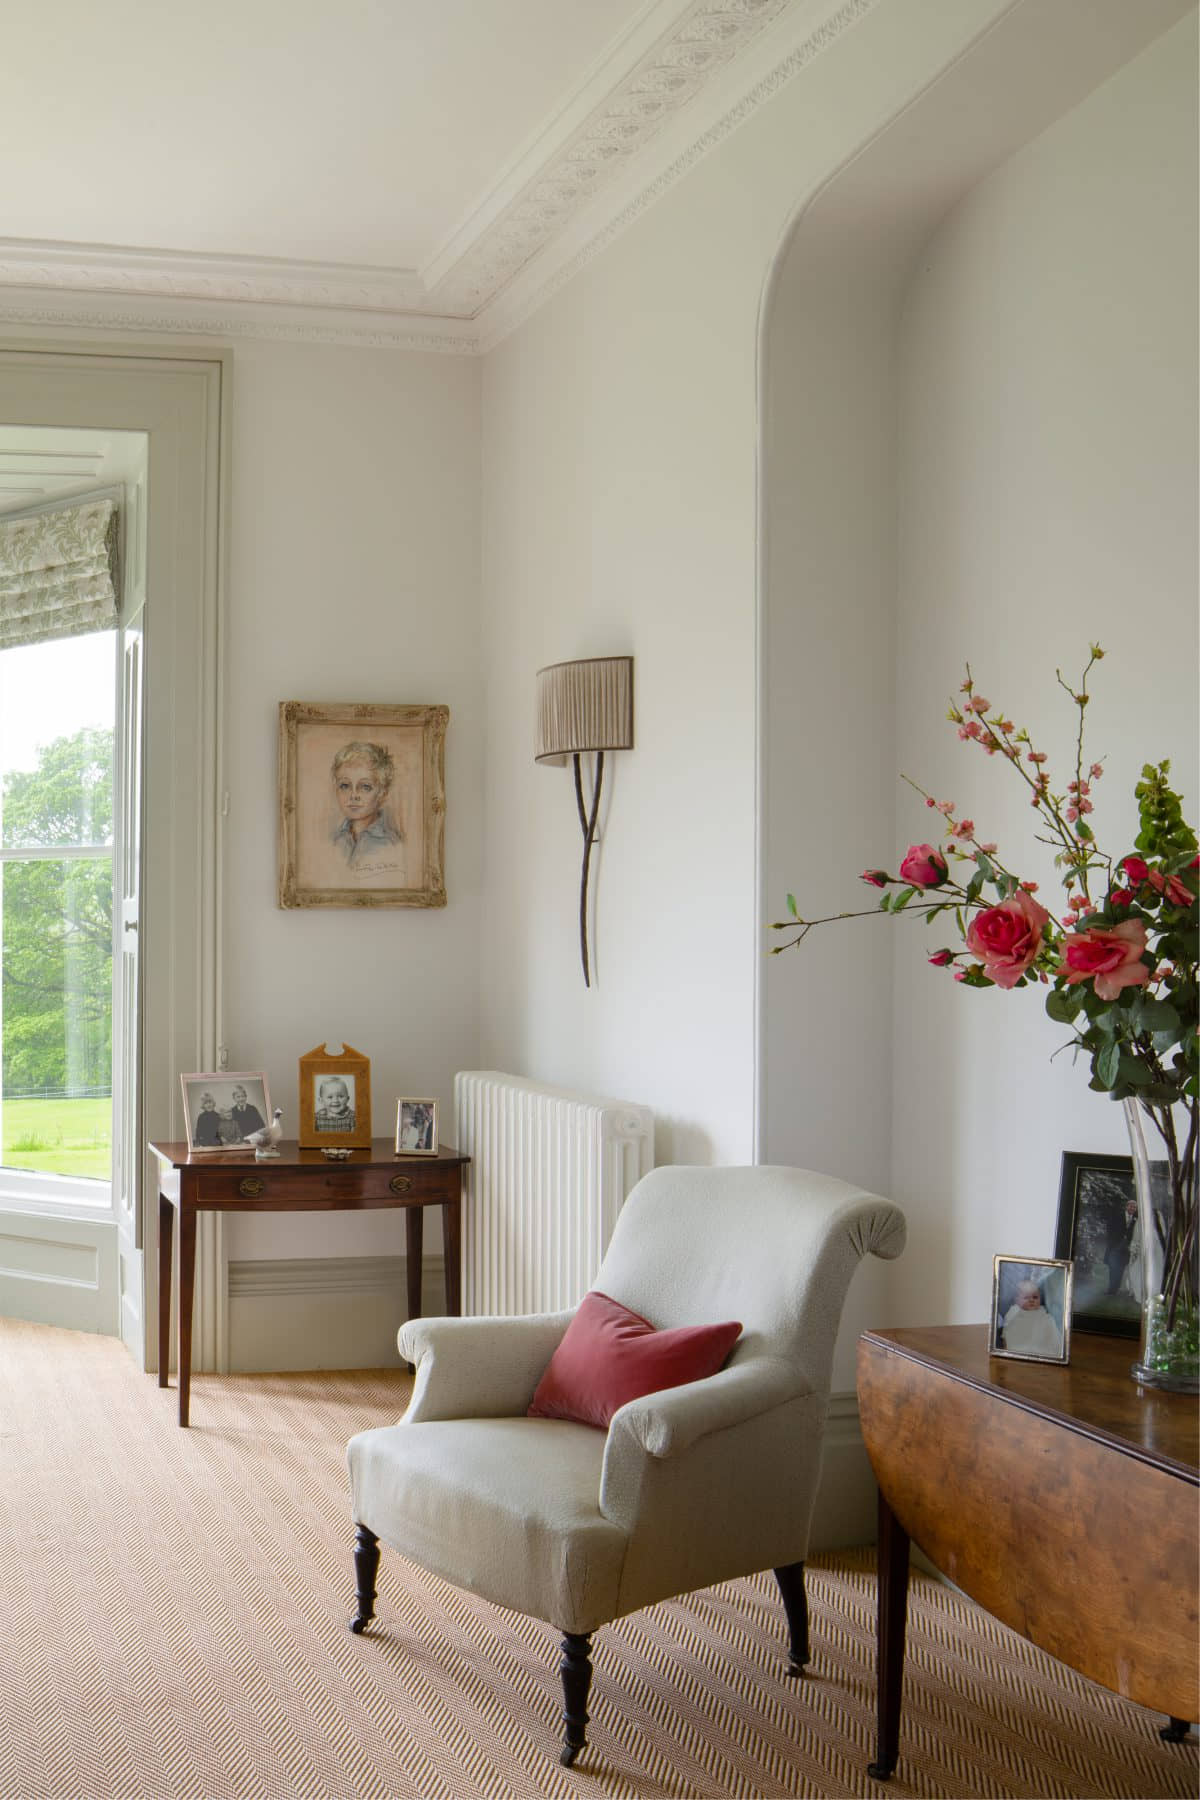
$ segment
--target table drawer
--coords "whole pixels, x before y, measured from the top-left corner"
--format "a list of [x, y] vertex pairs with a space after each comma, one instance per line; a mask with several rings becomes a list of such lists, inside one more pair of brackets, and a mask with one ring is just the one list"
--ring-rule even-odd
[[339, 1165], [271, 1168], [270, 1163], [188, 1172], [184, 1182], [195, 1204], [205, 1209], [328, 1210], [397, 1206], [451, 1201], [459, 1197], [461, 1172], [457, 1164], [425, 1168], [399, 1162], [394, 1165], [370, 1166]]

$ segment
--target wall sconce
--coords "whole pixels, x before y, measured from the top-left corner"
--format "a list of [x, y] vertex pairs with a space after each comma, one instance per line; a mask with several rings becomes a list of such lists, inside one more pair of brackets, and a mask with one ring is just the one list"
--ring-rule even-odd
[[[606, 750], [633, 747], [633, 658], [625, 656], [578, 660], [552, 665], [537, 671], [537, 761], [561, 765], [573, 756], [576, 798], [583, 843], [580, 895], [580, 944], [585, 986], [591, 987], [587, 935], [587, 895], [591, 852], [596, 830]], [[596, 753], [597, 760], [590, 806], [585, 804], [580, 758], [583, 753]]]

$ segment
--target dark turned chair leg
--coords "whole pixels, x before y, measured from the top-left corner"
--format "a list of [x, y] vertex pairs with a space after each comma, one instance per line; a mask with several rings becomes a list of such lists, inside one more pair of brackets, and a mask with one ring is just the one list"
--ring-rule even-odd
[[809, 1659], [809, 1639], [808, 1608], [804, 1577], [803, 1561], [775, 1569], [774, 1573], [783, 1601], [788, 1626], [790, 1662], [787, 1672], [789, 1676], [801, 1676]]
[[1170, 1714], [1168, 1724], [1160, 1728], [1159, 1735], [1164, 1741], [1174, 1743], [1183, 1742], [1188, 1736], [1190, 1729], [1190, 1722]]
[[376, 1597], [376, 1578], [380, 1558], [379, 1539], [368, 1528], [360, 1524], [356, 1528], [356, 1538], [354, 1554], [357, 1611], [349, 1626], [352, 1633], [362, 1634], [374, 1615], [374, 1601]]
[[586, 1743], [587, 1701], [592, 1673], [590, 1654], [590, 1634], [567, 1633], [562, 1637], [560, 1671], [564, 1698], [563, 1719], [565, 1734], [559, 1760], [565, 1766], [571, 1766]]

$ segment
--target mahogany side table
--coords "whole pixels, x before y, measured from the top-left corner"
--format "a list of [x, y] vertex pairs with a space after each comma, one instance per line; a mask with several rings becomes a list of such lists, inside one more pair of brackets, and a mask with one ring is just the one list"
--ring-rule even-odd
[[172, 1253], [176, 1213], [179, 1221], [178, 1394], [179, 1426], [188, 1426], [197, 1211], [211, 1210], [237, 1213], [350, 1211], [405, 1208], [408, 1317], [421, 1317], [424, 1207], [442, 1206], [447, 1310], [452, 1316], [461, 1313], [461, 1207], [463, 1171], [471, 1159], [446, 1145], [433, 1156], [407, 1156], [396, 1153], [391, 1139], [374, 1139], [369, 1149], [353, 1150], [346, 1161], [332, 1162], [318, 1149], [300, 1149], [295, 1140], [280, 1142], [278, 1157], [259, 1161], [248, 1148], [189, 1154], [186, 1142], [151, 1143], [158, 1160], [159, 1222], [158, 1385], [168, 1387]]

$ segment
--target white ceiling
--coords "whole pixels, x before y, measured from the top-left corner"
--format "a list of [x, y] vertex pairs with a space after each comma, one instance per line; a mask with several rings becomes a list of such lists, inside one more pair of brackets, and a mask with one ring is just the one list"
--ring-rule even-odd
[[805, 36], [818, 48], [878, 0], [208, 0], [202, 9], [174, 0], [44, 0], [7, 9], [0, 55], [0, 286], [311, 308], [471, 322], [523, 271], [552, 252], [606, 194], [626, 196], [658, 154], [692, 146], [715, 112]]

